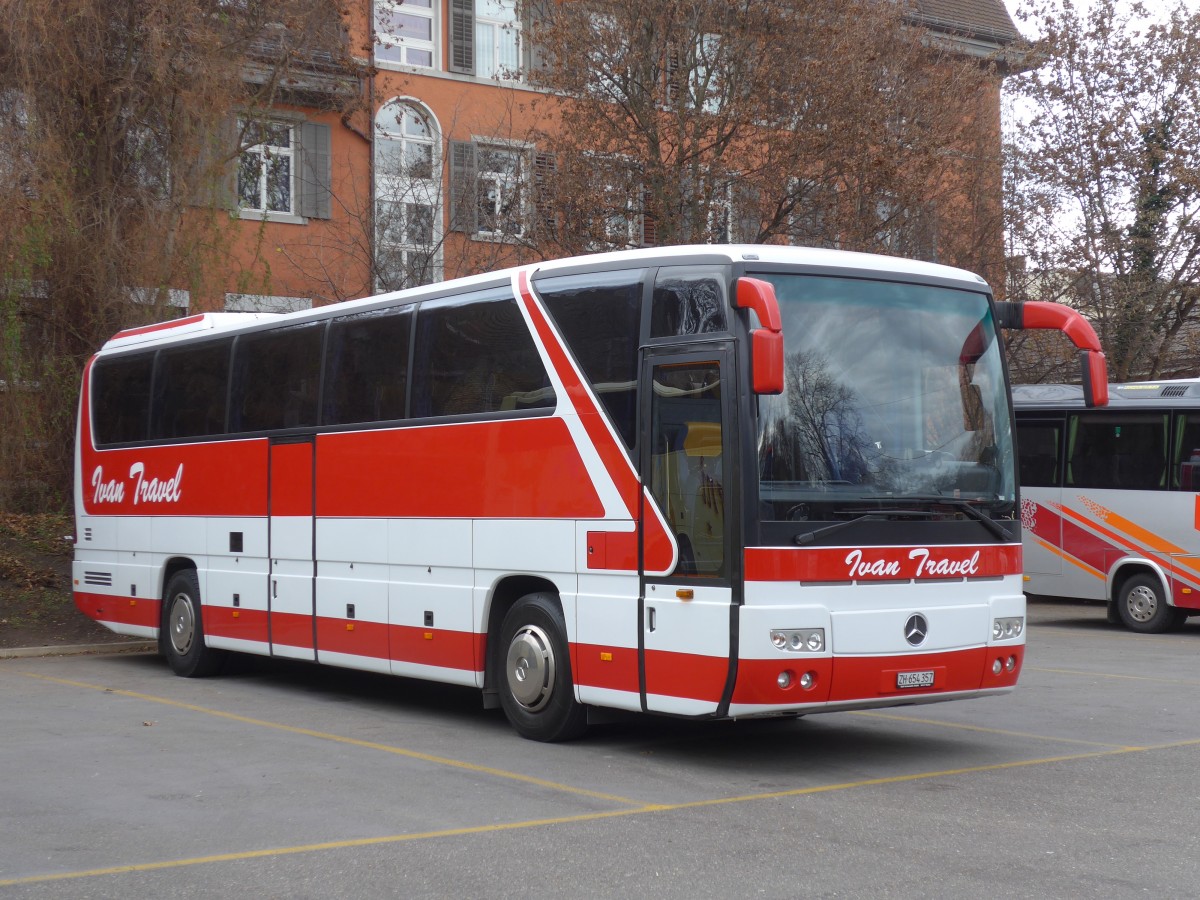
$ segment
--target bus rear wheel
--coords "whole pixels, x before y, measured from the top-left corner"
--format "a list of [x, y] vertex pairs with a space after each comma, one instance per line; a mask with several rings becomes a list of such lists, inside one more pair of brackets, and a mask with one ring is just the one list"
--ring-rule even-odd
[[215, 674], [223, 667], [227, 656], [226, 652], [210, 648], [205, 645], [198, 578], [194, 569], [188, 569], [176, 573], [169, 581], [164, 595], [162, 619], [162, 645], [169, 664], [176, 674], [185, 677], [202, 677]]
[[1122, 623], [1131, 630], [1141, 633], [1162, 633], [1173, 629], [1182, 624], [1187, 614], [1167, 604], [1163, 589], [1158, 579], [1146, 574], [1139, 574], [1131, 577], [1123, 583], [1116, 599], [1117, 612]]
[[548, 593], [534, 593], [520, 598], [506, 614], [500, 630], [498, 691], [502, 708], [515, 731], [525, 738], [547, 742], [567, 740], [579, 736], [586, 728], [586, 709], [575, 700], [563, 614], [557, 598]]

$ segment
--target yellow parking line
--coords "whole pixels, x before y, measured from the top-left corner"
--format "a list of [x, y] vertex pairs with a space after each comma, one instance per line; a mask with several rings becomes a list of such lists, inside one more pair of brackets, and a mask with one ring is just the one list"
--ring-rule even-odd
[[152, 871], [215, 863], [277, 857], [331, 850], [375, 846], [411, 841], [497, 832], [536, 827], [598, 820], [649, 811], [655, 807], [644, 807], [536, 820], [368, 838], [355, 839], [231, 853], [61, 873], [0, 880], [0, 887], [109, 875]]
[[277, 857], [332, 850], [375, 846], [404, 842], [597, 821], [611, 818], [798, 797], [851, 789], [896, 784], [928, 779], [1006, 770], [1015, 768], [1101, 758], [1125, 754], [1200, 745], [1200, 740], [1187, 740], [1150, 747], [1118, 749], [892, 776], [788, 790], [670, 804], [649, 804], [636, 808], [507, 823], [274, 848], [130, 865], [0, 880], [0, 887], [109, 875], [160, 870], [213, 863]]
[[644, 803], [619, 796], [566, 785], [514, 772], [419, 752], [398, 747], [249, 717], [157, 696], [26, 672], [18, 672], [24, 676], [61, 685], [99, 691], [201, 713], [233, 721], [392, 754], [412, 759], [530, 784], [562, 792], [642, 808]]

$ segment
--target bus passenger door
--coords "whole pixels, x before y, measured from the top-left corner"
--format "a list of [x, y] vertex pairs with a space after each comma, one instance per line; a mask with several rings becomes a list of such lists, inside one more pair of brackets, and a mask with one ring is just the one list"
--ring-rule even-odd
[[296, 441], [272, 442], [270, 451], [269, 502], [269, 566], [268, 603], [272, 655], [309, 660], [315, 660], [314, 615], [314, 443], [310, 437]]
[[[641, 459], [643, 481], [679, 546], [678, 559], [672, 572], [657, 572], [644, 546], [640, 642], [642, 703], [646, 710], [687, 715], [716, 713], [726, 691], [731, 672], [731, 636], [734, 505], [736, 501], [732, 404], [735, 393], [730, 382], [730, 353], [721, 347], [694, 352], [652, 352], [643, 365], [644, 438]], [[644, 499], [642, 536], [645, 542], [657, 516], [648, 497]]]

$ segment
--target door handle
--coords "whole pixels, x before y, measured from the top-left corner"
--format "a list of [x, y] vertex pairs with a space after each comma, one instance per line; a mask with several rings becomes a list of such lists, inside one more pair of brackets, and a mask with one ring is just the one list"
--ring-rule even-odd
[[651, 633], [656, 630], [656, 611], [654, 607], [648, 607], [647, 611], [648, 613], [648, 629]]
[[273, 579], [272, 582], [272, 599], [277, 599], [278, 595], [277, 586], [277, 580]]

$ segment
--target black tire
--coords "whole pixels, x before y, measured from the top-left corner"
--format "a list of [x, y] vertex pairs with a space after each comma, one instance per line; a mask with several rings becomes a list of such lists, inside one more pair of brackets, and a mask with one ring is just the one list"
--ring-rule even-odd
[[544, 742], [564, 741], [577, 737], [587, 729], [586, 709], [575, 700], [563, 614], [557, 597], [547, 593], [534, 593], [520, 598], [505, 616], [500, 629], [495, 665], [500, 703], [512, 727], [521, 737]]
[[218, 673], [224, 666], [229, 653], [207, 647], [204, 638], [198, 577], [193, 569], [187, 569], [176, 573], [169, 581], [164, 594], [162, 609], [162, 633], [161, 646], [171, 668], [178, 675], [184, 677], [203, 677]]
[[1121, 622], [1132, 631], [1149, 634], [1166, 632], [1180, 626], [1186, 617], [1185, 613], [1167, 604], [1162, 585], [1158, 579], [1146, 574], [1137, 574], [1123, 582], [1115, 603]]

